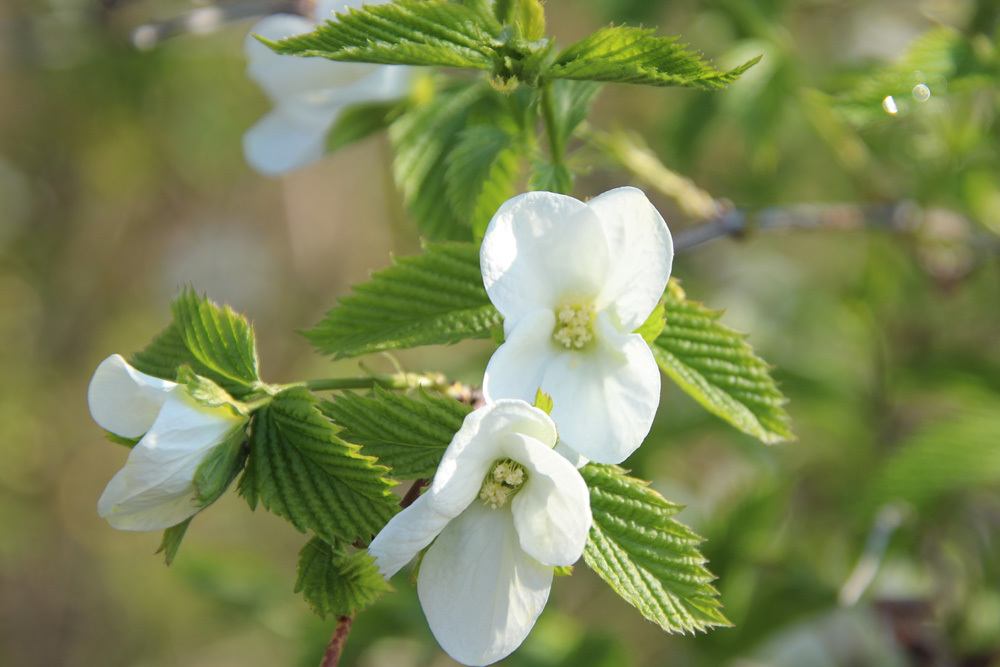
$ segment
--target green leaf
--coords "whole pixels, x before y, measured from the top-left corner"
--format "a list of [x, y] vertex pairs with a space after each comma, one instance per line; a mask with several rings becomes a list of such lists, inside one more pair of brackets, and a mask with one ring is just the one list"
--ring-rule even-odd
[[174, 560], [193, 517], [189, 517], [188, 519], [165, 530], [160, 544], [155, 553], [163, 553], [165, 564], [169, 567]]
[[741, 74], [759, 61], [759, 57], [729, 71], [720, 71], [709, 64], [698, 54], [689, 50], [674, 37], [658, 37], [652, 29], [611, 26], [602, 29], [571, 46], [558, 55], [554, 63], [544, 75], [549, 78], [628, 83], [655, 86], [684, 86], [710, 90], [722, 88], [736, 80]]
[[676, 281], [670, 281], [665, 298], [666, 325], [651, 348], [659, 366], [678, 386], [710, 412], [723, 419], [738, 429], [768, 444], [794, 439], [789, 427], [789, 418], [783, 407], [787, 401], [770, 375], [769, 365], [757, 356], [741, 334], [719, 323], [720, 313], [688, 300]]
[[532, 164], [532, 172], [528, 182], [531, 190], [565, 193], [572, 191], [574, 178], [572, 173], [563, 165], [555, 165], [548, 162], [537, 161]]
[[705, 567], [706, 561], [698, 549], [703, 539], [672, 517], [683, 508], [667, 501], [642, 481], [628, 476], [625, 471], [616, 466], [589, 464], [580, 470], [589, 488], [594, 522], [584, 553], [585, 562], [621, 597], [640, 611], [644, 617], [671, 633], [687, 633], [730, 624], [723, 614], [717, 592], [711, 583], [715, 578]]
[[452, 209], [448, 191], [447, 172], [450, 152], [456, 145], [474, 110], [481, 110], [494, 94], [488, 87], [478, 82], [472, 85], [454, 86], [437, 92], [429, 101], [416, 105], [400, 116], [390, 127], [390, 136], [395, 152], [393, 168], [395, 180], [401, 190], [408, 209], [425, 237], [432, 240], [471, 240], [470, 219], [461, 217]]
[[172, 306], [177, 330], [190, 353], [200, 365], [209, 370], [212, 378], [218, 377], [249, 389], [259, 382], [258, 365], [253, 329], [247, 320], [227, 306], [220, 306], [188, 288], [183, 290]]
[[196, 366], [197, 362], [187, 347], [176, 323], [171, 323], [145, 348], [131, 356], [127, 362], [141, 372], [157, 377], [170, 380], [176, 380], [179, 367], [183, 365]]
[[348, 554], [318, 538], [312, 538], [299, 553], [298, 574], [294, 592], [301, 593], [315, 613], [322, 617], [354, 615], [369, 606], [383, 594], [393, 589], [375, 567], [374, 559], [367, 552], [361, 551]]
[[336, 14], [336, 21], [327, 21], [313, 32], [288, 38], [279, 42], [263, 41], [278, 53], [305, 56], [317, 56], [339, 61], [491, 69], [494, 55], [493, 43], [500, 25], [480, 8], [446, 0], [397, 0], [391, 3], [367, 6]]
[[986, 399], [975, 395], [971, 397], [962, 396], [962, 405], [952, 413], [926, 426], [902, 441], [884, 464], [872, 477], [870, 485], [863, 497], [865, 509], [872, 512], [885, 503], [902, 500], [921, 510], [935, 506], [949, 497], [979, 489], [996, 488], [1000, 483], [1000, 401], [994, 395]]
[[365, 453], [376, 456], [382, 464], [389, 466], [394, 477], [402, 479], [429, 478], [433, 476], [444, 452], [472, 407], [448, 397], [423, 391], [408, 395], [377, 388], [371, 395], [343, 392], [331, 402], [323, 402], [322, 409], [333, 421], [345, 428], [344, 436], [363, 445]]
[[472, 225], [474, 238], [482, 238], [488, 224], [501, 205], [516, 194], [518, 177], [520, 172], [520, 156], [522, 152], [513, 129], [491, 124], [470, 126], [460, 133], [453, 148], [447, 156], [446, 185], [449, 201], [456, 216]]
[[338, 358], [355, 356], [374, 352], [435, 344], [447, 344], [470, 338], [489, 338], [492, 329], [502, 324], [502, 318], [489, 301], [483, 285], [479, 264], [478, 248], [473, 244], [439, 243], [428, 245], [422, 255], [400, 259], [392, 266], [374, 274], [369, 282], [354, 286], [352, 294], [341, 299], [317, 326], [304, 333], [317, 349]]
[[388, 128], [399, 107], [399, 102], [354, 105], [343, 110], [328, 133], [326, 141], [326, 150], [331, 153]]
[[557, 80], [552, 83], [552, 98], [555, 124], [552, 129], [557, 135], [560, 145], [566, 146], [573, 133], [588, 116], [594, 100], [602, 88], [602, 84], [589, 81]]
[[541, 40], [545, 35], [546, 29], [546, 22], [544, 8], [540, 0], [517, 0], [513, 9], [513, 23], [521, 37], [529, 41]]
[[269, 510], [287, 519], [299, 530], [313, 532], [329, 542], [342, 541], [349, 544], [359, 540], [367, 541], [378, 532], [398, 509], [397, 500], [390, 490], [394, 483], [384, 477], [388, 471], [372, 457], [363, 455], [359, 446], [346, 442], [338, 436], [338, 430], [319, 410], [317, 399], [306, 388], [294, 387], [277, 394], [271, 403], [256, 413], [252, 431], [250, 459], [240, 489], [253, 508], [258, 500]]

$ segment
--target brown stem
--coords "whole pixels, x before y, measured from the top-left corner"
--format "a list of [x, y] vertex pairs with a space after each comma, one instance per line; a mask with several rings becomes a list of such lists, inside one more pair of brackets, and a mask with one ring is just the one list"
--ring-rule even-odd
[[405, 508], [412, 504], [418, 498], [423, 487], [427, 485], [428, 481], [424, 479], [416, 479], [403, 498], [400, 503], [401, 508]]
[[339, 663], [346, 641], [351, 629], [353, 621], [353, 616], [340, 616], [338, 620], [335, 630], [326, 649], [319, 667], [337, 667]]

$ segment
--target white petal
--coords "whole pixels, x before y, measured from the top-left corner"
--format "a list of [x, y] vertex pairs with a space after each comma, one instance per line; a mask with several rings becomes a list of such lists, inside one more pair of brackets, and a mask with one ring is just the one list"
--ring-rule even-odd
[[390, 578], [434, 540], [452, 518], [436, 511], [429, 502], [430, 496], [425, 493], [407, 508], [393, 517], [376, 536], [368, 547], [368, 552], [373, 556], [380, 571], [386, 579]]
[[561, 442], [588, 458], [601, 463], [619, 463], [628, 457], [642, 442], [650, 430], [660, 398], [660, 375], [649, 345], [637, 334], [619, 334], [603, 314], [596, 319], [598, 344], [594, 349], [581, 352], [565, 352], [552, 361], [547, 368], [541, 389], [553, 398], [552, 417], [558, 426]]
[[430, 488], [426, 493], [435, 510], [445, 516], [454, 517], [463, 512], [478, 495], [485, 477], [493, 463], [504, 456], [503, 451], [507, 437], [512, 433], [520, 433], [534, 438], [550, 448], [555, 445], [557, 435], [553, 420], [542, 411], [521, 400], [501, 400], [476, 410], [468, 415], [443, 456]]
[[316, 26], [313, 22], [299, 16], [287, 14], [276, 14], [263, 19], [253, 26], [244, 41], [244, 48], [248, 63], [247, 74], [275, 101], [284, 101], [291, 97], [314, 95], [352, 84], [375, 71], [379, 66], [370, 64], [337, 62], [318, 57], [304, 57], [278, 54], [253, 36], [257, 35], [275, 41], [314, 30]]
[[602, 289], [608, 270], [608, 247], [597, 215], [585, 204], [571, 197], [547, 192], [530, 192], [510, 199], [500, 207], [488, 226], [481, 249], [481, 267], [485, 286], [491, 300], [505, 318], [505, 326], [509, 333], [520, 318], [540, 308], [554, 309], [565, 302], [595, 299]]
[[193, 479], [197, 468], [212, 449], [245, 423], [246, 418], [235, 414], [227, 407], [207, 408], [196, 404], [180, 390], [170, 393], [154, 423], [139, 443], [132, 449], [124, 466], [109, 483], [98, 502], [98, 513], [114, 527], [123, 530], [155, 530], [170, 527], [194, 514], [199, 509], [194, 503]]
[[244, 154], [250, 166], [260, 173], [268, 175], [279, 175], [303, 166], [319, 159], [324, 155], [326, 135], [335, 118], [336, 111], [297, 109], [284, 104], [268, 114], [244, 135]]
[[578, 470], [559, 453], [529, 437], [515, 435], [508, 438], [506, 452], [511, 459], [523, 465], [527, 471], [527, 481], [512, 501], [511, 509], [521, 546], [529, 555], [545, 565], [562, 566], [574, 564], [582, 554], [592, 522], [588, 489]]
[[394, 100], [404, 96], [407, 92], [414, 72], [414, 68], [407, 66], [384, 65], [376, 67], [374, 71], [353, 83], [340, 89], [337, 94], [337, 104], [353, 104], [383, 102]]
[[545, 605], [551, 586], [553, 570], [537, 562], [521, 549], [510, 512], [488, 509], [480, 503], [475, 503], [447, 526], [424, 556], [418, 575], [418, 594], [429, 625], [438, 642], [451, 657], [463, 664], [477, 666], [491, 664], [507, 656], [519, 646], [530, 631]]
[[666, 223], [641, 190], [630, 187], [622, 187], [605, 193], [589, 201], [588, 205], [598, 216], [607, 239], [610, 257], [609, 276], [596, 305], [599, 311], [610, 306], [616, 314], [624, 331], [631, 332], [645, 321], [663, 294], [670, 275], [674, 253], [672, 239]]
[[88, 389], [88, 401], [91, 414], [95, 422], [104, 429], [122, 437], [137, 438], [147, 432], [154, 422], [170, 391], [175, 387], [176, 383], [143, 374], [132, 367], [118, 354], [106, 358], [96, 369]]
[[503, 398], [515, 398], [532, 402], [541, 383], [545, 368], [549, 361], [556, 356], [560, 348], [556, 348], [552, 338], [556, 320], [553, 310], [546, 308], [534, 311], [521, 318], [507, 337], [506, 341], [495, 351], [488, 364], [483, 381], [483, 392], [487, 401]]

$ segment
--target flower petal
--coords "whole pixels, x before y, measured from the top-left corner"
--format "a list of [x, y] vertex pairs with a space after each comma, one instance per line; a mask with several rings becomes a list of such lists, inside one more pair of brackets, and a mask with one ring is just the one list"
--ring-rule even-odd
[[552, 449], [529, 437], [514, 435], [508, 437], [505, 451], [511, 459], [523, 465], [527, 471], [527, 482], [512, 500], [511, 509], [522, 549], [541, 563], [551, 566], [562, 566], [574, 564], [583, 553], [592, 521], [588, 487], [574, 465]]
[[306, 165], [321, 158], [324, 154], [326, 134], [333, 122], [337, 112], [324, 109], [298, 109], [284, 104], [268, 114], [244, 135], [243, 141], [245, 157], [251, 167], [262, 174], [276, 176]]
[[256, 35], [275, 41], [315, 30], [316, 24], [302, 17], [288, 14], [275, 14], [261, 20], [253, 26], [244, 41], [244, 49], [248, 62], [247, 73], [274, 101], [283, 102], [290, 97], [312, 96], [354, 83], [376, 70], [380, 66], [371, 64], [334, 62], [323, 58], [310, 58], [278, 54], [257, 39]]
[[452, 518], [436, 511], [430, 504], [430, 496], [425, 493], [409, 506], [392, 518], [375, 537], [368, 548], [368, 552], [373, 556], [380, 571], [386, 579], [390, 578], [434, 540]]
[[546, 364], [557, 354], [552, 338], [557, 318], [551, 309], [546, 308], [533, 311], [522, 318], [509, 334], [505, 342], [495, 351], [488, 364], [483, 381], [483, 391], [487, 402], [498, 398], [515, 398], [531, 402], [540, 387]]
[[521, 400], [500, 400], [473, 411], [465, 419], [461, 428], [455, 435], [444, 455], [428, 492], [435, 510], [445, 516], [454, 517], [462, 513], [479, 494], [484, 478], [495, 461], [505, 456], [502, 451], [507, 437], [512, 433], [520, 433], [534, 438], [549, 447], [554, 446], [557, 438], [555, 425], [546, 413]]
[[530, 192], [510, 199], [500, 207], [488, 226], [481, 249], [481, 268], [485, 286], [491, 300], [505, 318], [505, 328], [508, 334], [522, 317], [541, 308], [554, 309], [566, 301], [595, 299], [600, 292], [608, 271], [608, 249], [599, 218], [587, 205], [571, 197], [547, 192]]
[[208, 408], [197, 404], [184, 393], [175, 391], [170, 393], [151, 428], [137, 445], [132, 449], [124, 466], [109, 483], [98, 502], [98, 513], [114, 527], [123, 530], [156, 530], [170, 527], [196, 513], [199, 508], [194, 502], [193, 478], [198, 467], [211, 450], [245, 422], [246, 418], [235, 414], [227, 407]]
[[563, 352], [548, 365], [541, 388], [553, 398], [552, 417], [558, 426], [560, 441], [589, 459], [602, 463], [619, 463], [628, 457], [642, 442], [650, 430], [660, 398], [660, 375], [649, 345], [637, 334], [620, 334], [608, 321], [606, 313], [597, 317], [598, 343], [595, 349], [584, 352]]
[[598, 312], [610, 306], [616, 314], [624, 331], [632, 332], [646, 320], [662, 296], [671, 272], [674, 251], [671, 234], [664, 220], [642, 191], [631, 187], [622, 187], [607, 192], [589, 201], [588, 205], [598, 216], [607, 239], [611, 261], [607, 279], [596, 304]]
[[507, 656], [519, 646], [530, 631], [548, 599], [554, 570], [537, 562], [521, 549], [510, 511], [488, 509], [480, 503], [474, 503], [447, 526], [423, 557], [418, 576], [418, 595], [429, 625], [438, 642], [451, 657], [464, 664], [477, 666], [491, 664]]
[[115, 354], [104, 360], [95, 371], [88, 389], [88, 401], [91, 414], [94, 420], [100, 427], [121, 437], [130, 438], [140, 437], [150, 429], [171, 390], [177, 387], [176, 383], [150, 376], [140, 372], [129, 365], [122, 356]]

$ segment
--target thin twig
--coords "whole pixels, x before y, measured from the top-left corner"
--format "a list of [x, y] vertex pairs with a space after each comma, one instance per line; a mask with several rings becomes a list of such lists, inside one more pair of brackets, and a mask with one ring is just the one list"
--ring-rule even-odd
[[335, 630], [329, 642], [319, 667], [337, 667], [341, 657], [349, 634], [352, 626], [353, 620], [353, 616], [340, 616], [338, 620]]
[[400, 502], [400, 507], [405, 509], [407, 507], [417, 500], [423, 487], [428, 484], [428, 480], [424, 479], [416, 479]]

